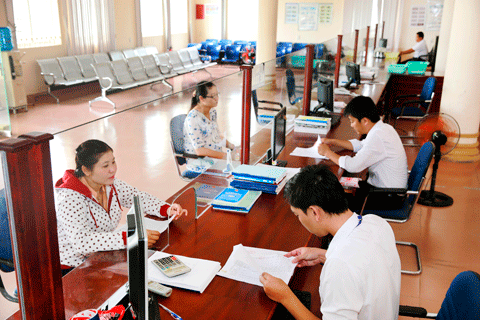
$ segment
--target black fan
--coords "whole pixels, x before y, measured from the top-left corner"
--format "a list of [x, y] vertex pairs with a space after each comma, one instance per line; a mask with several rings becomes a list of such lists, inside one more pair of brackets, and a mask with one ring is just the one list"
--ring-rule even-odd
[[439, 207], [445, 207], [453, 204], [453, 199], [449, 196], [441, 192], [435, 191], [436, 176], [438, 168], [438, 164], [442, 155], [445, 155], [452, 151], [456, 146], [459, 140], [460, 134], [460, 127], [454, 118], [444, 113], [431, 113], [422, 118], [417, 124], [415, 128], [415, 136], [417, 141], [422, 145], [428, 141], [432, 141], [435, 145], [433, 169], [430, 190], [426, 190], [422, 191], [418, 199], [418, 203], [426, 206]]

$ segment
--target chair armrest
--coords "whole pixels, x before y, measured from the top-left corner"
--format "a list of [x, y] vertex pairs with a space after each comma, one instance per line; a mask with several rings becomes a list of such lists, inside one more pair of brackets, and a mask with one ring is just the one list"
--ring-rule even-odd
[[276, 108], [260, 107], [259, 108], [259, 109], [266, 110], [277, 111], [282, 109], [284, 105], [278, 102], [262, 100], [258, 100], [258, 103], [262, 103], [276, 105], [280, 106], [280, 109]]
[[401, 305], [399, 307], [399, 316], [404, 316], [418, 318], [425, 318], [427, 315], [427, 311], [425, 308], [409, 306]]
[[184, 153], [180, 155], [186, 158], [188, 158], [195, 159], [204, 158], [204, 156], [199, 156], [195, 154]]
[[415, 99], [417, 100], [408, 100], [401, 103], [401, 105], [405, 105], [410, 104], [419, 103], [428, 102], [432, 100]]
[[371, 188], [369, 191], [369, 193], [383, 193], [408, 194], [409, 191], [405, 188]]
[[402, 99], [410, 97], [420, 97], [420, 94], [409, 94], [407, 95], [399, 95], [395, 98], [397, 98], [397, 102], [399, 102], [399, 99]]
[[[42, 76], [44, 76], [44, 79], [47, 85], [49, 85], [49, 86], [54, 84], [55, 82], [56, 77], [55, 76], [53, 73], [41, 73]], [[51, 83], [47, 80], [47, 77], [50, 77], [54, 80]]]
[[211, 62], [211, 56], [203, 55], [199, 55], [201, 59], [206, 59], [201, 61], [207, 62]]
[[[108, 77], [103, 77], [100, 79], [99, 77], [99, 83], [102, 88], [103, 89], [108, 90], [112, 87], [113, 83], [112, 79]], [[110, 83], [106, 86], [103, 86], [102, 84], [102, 80], [108, 80], [109, 82]]]
[[6, 265], [7, 266], [11, 268], [14, 268], [14, 264], [12, 260], [8, 260], [6, 259], [0, 258], [0, 264]]

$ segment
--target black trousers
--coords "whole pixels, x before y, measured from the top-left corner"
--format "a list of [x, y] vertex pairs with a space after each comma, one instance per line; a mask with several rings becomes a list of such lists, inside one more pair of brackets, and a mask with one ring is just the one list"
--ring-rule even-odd
[[354, 212], [360, 213], [364, 204], [365, 200], [368, 194], [368, 200], [365, 205], [365, 209], [369, 209], [373, 210], [378, 209], [397, 209], [401, 208], [404, 202], [405, 196], [401, 195], [386, 193], [370, 193], [370, 189], [376, 188], [369, 184], [365, 181], [359, 181], [359, 188], [355, 191], [355, 195], [347, 196], [349, 203], [349, 209]]

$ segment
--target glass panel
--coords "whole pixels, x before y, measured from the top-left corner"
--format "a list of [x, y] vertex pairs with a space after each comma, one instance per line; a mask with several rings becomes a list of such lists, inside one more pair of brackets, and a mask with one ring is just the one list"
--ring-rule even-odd
[[8, 62], [8, 56], [7, 52], [2, 52], [0, 56], [0, 116], [0, 133], [8, 137], [12, 136], [11, 135], [11, 129], [9, 111], [7, 96], [6, 87], [6, 72], [10, 69], [7, 64]]

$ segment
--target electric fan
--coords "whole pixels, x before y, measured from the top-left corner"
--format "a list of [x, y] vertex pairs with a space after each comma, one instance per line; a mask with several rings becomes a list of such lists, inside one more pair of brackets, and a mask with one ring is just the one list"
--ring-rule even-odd
[[454, 118], [444, 113], [432, 113], [423, 117], [417, 124], [414, 131], [416, 139], [421, 145], [431, 140], [435, 145], [433, 169], [430, 190], [423, 190], [419, 196], [418, 203], [426, 206], [437, 207], [445, 207], [453, 204], [453, 199], [449, 196], [441, 192], [435, 191], [436, 176], [438, 168], [438, 164], [442, 155], [445, 155], [452, 151], [456, 146], [459, 140], [460, 134], [460, 127]]

